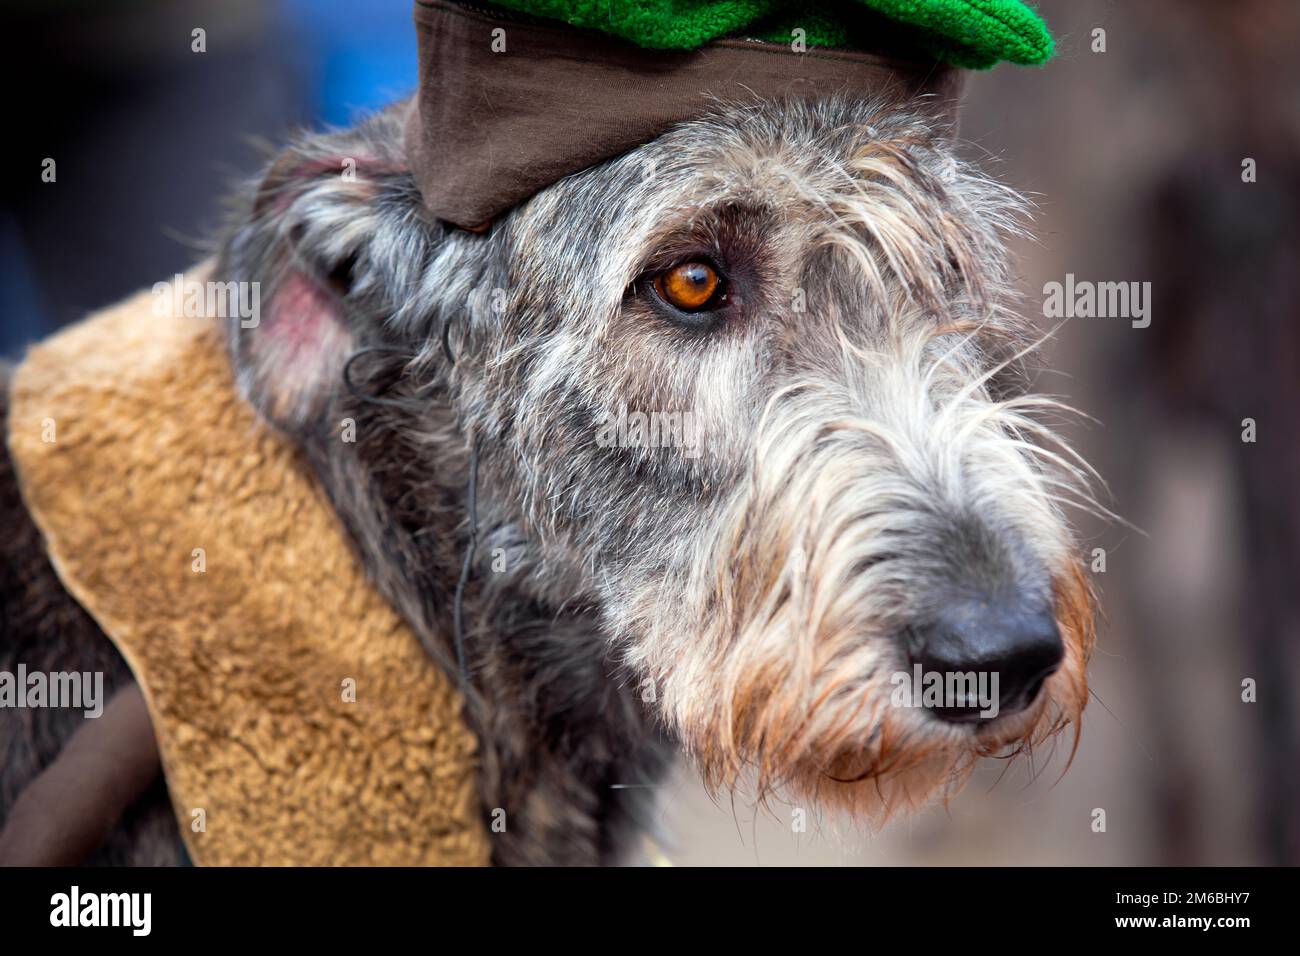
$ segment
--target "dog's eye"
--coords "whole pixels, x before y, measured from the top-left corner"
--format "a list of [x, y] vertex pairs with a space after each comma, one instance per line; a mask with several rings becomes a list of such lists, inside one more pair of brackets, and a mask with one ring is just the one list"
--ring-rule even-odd
[[692, 260], [677, 265], [656, 275], [653, 281], [656, 291], [665, 302], [684, 312], [697, 312], [715, 308], [725, 299], [725, 286], [718, 272], [710, 263], [700, 260]]

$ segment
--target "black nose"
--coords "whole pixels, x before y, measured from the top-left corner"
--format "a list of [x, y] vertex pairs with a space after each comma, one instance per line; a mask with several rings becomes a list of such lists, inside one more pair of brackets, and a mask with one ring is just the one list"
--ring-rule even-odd
[[[1045, 680], [1058, 668], [1065, 651], [1051, 610], [1042, 603], [1015, 599], [981, 601], [965, 600], [947, 606], [931, 624], [914, 632], [913, 660], [927, 673], [937, 672], [946, 675], [952, 673], [988, 675], [981, 691], [989, 701], [992, 696], [992, 675], [996, 673], [999, 714], [1010, 714], [1027, 708], [1037, 696]], [[982, 706], [971, 700], [954, 700], [946, 696], [942, 706], [933, 709], [937, 717], [952, 722], [979, 721]]]

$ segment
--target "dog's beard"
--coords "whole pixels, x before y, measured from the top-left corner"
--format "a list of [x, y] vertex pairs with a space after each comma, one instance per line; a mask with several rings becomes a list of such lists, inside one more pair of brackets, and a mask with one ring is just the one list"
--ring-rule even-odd
[[[795, 799], [870, 822], [957, 791], [979, 757], [1029, 750], [1078, 720], [1087, 698], [1085, 670], [1093, 639], [1093, 600], [1060, 506], [1060, 490], [1082, 474], [1068, 459], [1024, 440], [1045, 430], [1025, 416], [1038, 398], [994, 402], [953, 337], [930, 331], [901, 339], [874, 353], [851, 350], [860, 391], [808, 381], [794, 384], [772, 399], [752, 449], [748, 479], [709, 526], [671, 546], [667, 574], [625, 595], [615, 632], [638, 635], [623, 642], [626, 661], [654, 683], [657, 706], [712, 788], [753, 789], [755, 797]], [[996, 543], [1013, 542], [982, 559], [1018, 588], [1039, 589], [1052, 605], [1065, 650], [1064, 659], [1029, 709], [975, 725], [943, 723], [925, 709], [895, 705], [893, 676], [910, 669], [903, 638], [908, 627], [929, 613], [963, 559], [946, 552], [954, 520], [976, 520]]]

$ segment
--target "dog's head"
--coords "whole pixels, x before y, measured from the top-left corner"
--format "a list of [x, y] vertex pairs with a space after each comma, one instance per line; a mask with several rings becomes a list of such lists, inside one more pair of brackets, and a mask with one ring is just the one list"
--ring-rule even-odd
[[[1031, 746], [1080, 716], [1093, 633], [1093, 604], [1062, 504], [1081, 488], [1086, 469], [1043, 423], [1056, 403], [1028, 394], [1021, 359], [1034, 338], [1010, 310], [1004, 243], [1020, 212], [1017, 198], [955, 157], [950, 142], [925, 113], [831, 100], [716, 112], [624, 156], [554, 184], [477, 236], [428, 221], [401, 158], [399, 118], [383, 116], [357, 132], [307, 142], [278, 163], [222, 259], [228, 278], [262, 280], [265, 321], [236, 333], [234, 351], [244, 387], [266, 414], [291, 431], [320, 426], [333, 413], [347, 356], [366, 346], [387, 348], [401, 367], [376, 374], [400, 396], [407, 434], [457, 432], [478, 449], [482, 519], [526, 542], [533, 593], [557, 604], [581, 598], [597, 607], [615, 659], [716, 785], [749, 780], [869, 816], [958, 784], [976, 757]], [[406, 463], [463, 479], [464, 457]]]

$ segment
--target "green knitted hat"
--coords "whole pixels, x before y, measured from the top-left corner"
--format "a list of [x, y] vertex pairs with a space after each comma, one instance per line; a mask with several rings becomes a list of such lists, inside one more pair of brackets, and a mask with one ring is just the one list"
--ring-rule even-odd
[[855, 8], [868, 7], [913, 29], [928, 52], [955, 66], [984, 69], [1003, 61], [1025, 65], [1043, 64], [1053, 54], [1053, 41], [1042, 19], [1022, 0], [777, 0], [493, 0], [498, 6], [611, 34], [651, 49], [691, 50], [722, 37], [743, 37], [789, 43], [792, 29], [803, 28], [808, 46], [841, 47], [852, 46], [852, 24]]

